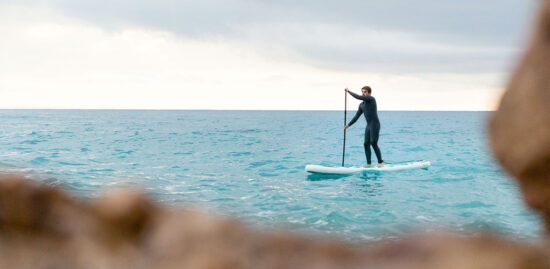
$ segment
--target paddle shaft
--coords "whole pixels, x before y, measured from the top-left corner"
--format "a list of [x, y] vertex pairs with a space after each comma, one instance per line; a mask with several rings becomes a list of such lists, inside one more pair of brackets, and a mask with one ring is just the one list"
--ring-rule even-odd
[[[346, 129], [344, 129], [344, 134], [343, 147], [342, 162], [342, 166], [344, 166], [345, 153], [346, 135]], [[347, 92], [345, 92], [345, 102], [344, 119], [344, 126], [346, 125], [347, 121], [346, 117], [347, 115]]]

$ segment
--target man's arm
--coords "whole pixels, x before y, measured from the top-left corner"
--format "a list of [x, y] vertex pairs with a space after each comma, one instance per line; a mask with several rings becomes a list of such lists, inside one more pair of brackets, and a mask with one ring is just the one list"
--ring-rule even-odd
[[363, 112], [361, 106], [362, 105], [360, 105], [356, 114], [353, 118], [346, 126], [347, 126], [346, 128], [354, 124], [361, 115]]
[[348, 90], [348, 93], [355, 98], [361, 100], [369, 102], [373, 100], [374, 98], [371, 96], [365, 96], [356, 94], [351, 91]]

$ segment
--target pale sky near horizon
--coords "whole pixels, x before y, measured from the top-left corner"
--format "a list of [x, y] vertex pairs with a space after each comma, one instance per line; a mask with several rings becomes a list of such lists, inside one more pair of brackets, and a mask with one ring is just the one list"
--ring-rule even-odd
[[[95, 109], [244, 109], [343, 110], [344, 87], [359, 92], [363, 85], [371, 85], [380, 110], [493, 110], [510, 74], [526, 45], [537, 1], [531, 0], [442, 1], [430, 0], [345, 1], [341, 2], [305, 1], [230, 0], [180, 1], [165, 0], [153, 1], [0, 0], [0, 109], [26, 108]], [[359, 102], [348, 97], [348, 109], [355, 109]]]

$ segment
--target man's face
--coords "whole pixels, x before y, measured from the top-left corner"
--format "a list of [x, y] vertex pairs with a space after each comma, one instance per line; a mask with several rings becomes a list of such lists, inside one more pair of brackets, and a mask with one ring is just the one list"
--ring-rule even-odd
[[363, 96], [367, 96], [368, 94], [367, 90], [366, 89], [362, 89], [362, 94]]

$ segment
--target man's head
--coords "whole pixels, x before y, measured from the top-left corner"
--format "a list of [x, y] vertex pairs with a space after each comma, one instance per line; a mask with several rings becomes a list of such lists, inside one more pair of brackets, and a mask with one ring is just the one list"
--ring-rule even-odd
[[364, 86], [362, 89], [362, 95], [364, 96], [371, 95], [372, 91], [370, 87], [368, 86]]

